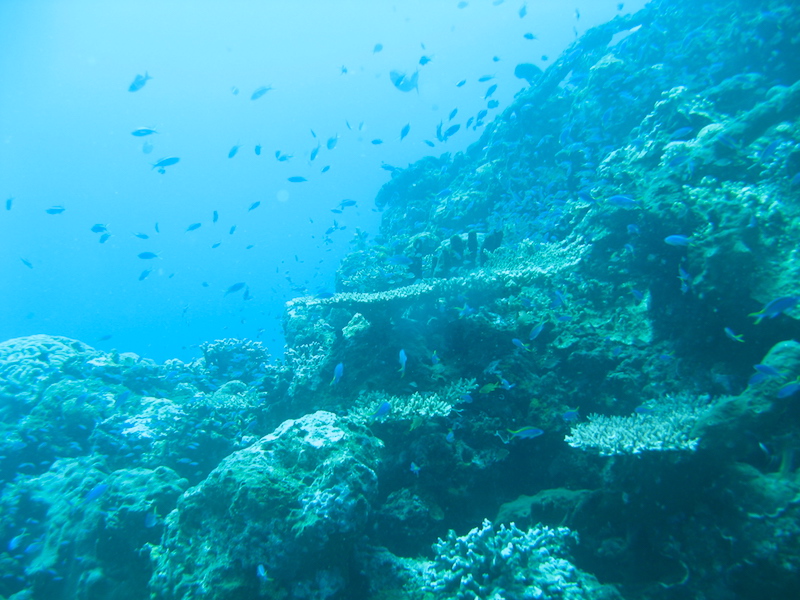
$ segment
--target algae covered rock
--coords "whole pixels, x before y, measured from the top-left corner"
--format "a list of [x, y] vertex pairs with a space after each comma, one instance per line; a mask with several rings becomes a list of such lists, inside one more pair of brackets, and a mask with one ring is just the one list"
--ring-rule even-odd
[[162, 545], [151, 549], [156, 570], [150, 584], [156, 598], [189, 600], [195, 598], [220, 599], [255, 597], [260, 593], [286, 591], [294, 597], [323, 597], [345, 586], [350, 547], [364, 531], [377, 488], [376, 472], [380, 442], [365, 429], [322, 410], [285, 423], [253, 445], [229, 456], [199, 485], [187, 491], [169, 516]]
[[162, 532], [163, 518], [188, 484], [173, 471], [162, 466], [152, 470], [140, 468], [122, 469], [109, 473], [101, 460], [93, 458], [70, 458], [57, 460], [46, 473], [7, 485], [0, 497], [0, 530], [15, 533], [6, 546], [4, 573], [28, 581], [34, 598], [140, 598], [145, 597], [150, 567], [144, 547], [157, 542]]

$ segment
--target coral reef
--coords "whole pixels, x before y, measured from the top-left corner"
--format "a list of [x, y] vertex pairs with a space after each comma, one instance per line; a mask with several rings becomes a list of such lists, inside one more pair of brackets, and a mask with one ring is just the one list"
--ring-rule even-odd
[[[382, 444], [365, 430], [326, 412], [318, 412], [287, 421], [252, 445], [225, 458], [200, 485], [186, 491], [167, 518], [163, 543], [150, 549], [155, 566], [151, 587], [160, 598], [237, 598], [265, 593], [277, 594], [281, 590], [298, 598], [329, 597], [344, 587], [347, 577], [348, 550], [364, 531], [377, 487], [377, 453]], [[315, 595], [324, 587], [331, 588], [327, 594]], [[220, 519], [220, 509], [225, 510], [226, 518]]]
[[800, 561], [800, 410], [800, 323], [797, 243], [800, 233], [800, 15], [789, 5], [770, 0], [698, 5], [688, 0], [654, 0], [642, 11], [590, 30], [522, 90], [466, 152], [426, 158], [393, 173], [375, 200], [383, 219], [374, 243], [360, 235], [337, 272], [337, 293], [289, 301], [283, 319], [287, 346], [284, 360], [274, 362], [258, 342], [230, 339], [204, 343], [200, 359], [159, 364], [132, 354], [99, 351], [75, 340], [40, 335], [0, 342], [0, 596], [17, 600], [255, 598], [627, 598], [631, 600], [791, 598], [797, 596]]
[[426, 588], [440, 598], [468, 599], [473, 598], [520, 600], [531, 598], [561, 598], [573, 600], [584, 598], [619, 598], [615, 590], [600, 585], [593, 577], [582, 572], [569, 561], [568, 543], [575, 535], [566, 528], [537, 527], [522, 531], [513, 524], [495, 527], [486, 519], [480, 528], [474, 528], [467, 535], [459, 537], [451, 530], [445, 540], [440, 540], [434, 545], [435, 557], [423, 572]]

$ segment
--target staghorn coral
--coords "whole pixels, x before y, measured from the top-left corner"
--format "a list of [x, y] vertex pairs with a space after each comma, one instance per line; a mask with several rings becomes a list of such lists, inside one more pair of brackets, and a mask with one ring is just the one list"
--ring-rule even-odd
[[485, 519], [481, 527], [472, 529], [467, 535], [459, 537], [451, 530], [445, 540], [441, 539], [432, 546], [437, 555], [422, 572], [425, 588], [440, 598], [464, 600], [476, 598], [515, 600], [541, 598], [575, 600], [586, 598], [620, 598], [614, 588], [600, 585], [594, 577], [576, 568], [569, 560], [569, 546], [577, 540], [577, 535], [566, 527], [552, 528], [540, 525], [522, 532], [514, 523], [497, 528]]
[[695, 400], [668, 398], [662, 401], [653, 409], [647, 408], [642, 412], [626, 417], [589, 414], [588, 421], [575, 425], [565, 439], [570, 446], [585, 450], [596, 450], [603, 456], [638, 454], [648, 451], [694, 451], [700, 439], [692, 436], [692, 429], [707, 408], [708, 397], [703, 397]]
[[477, 385], [474, 379], [459, 379], [437, 392], [415, 392], [408, 396], [403, 397], [388, 395], [384, 392], [376, 391], [362, 393], [352, 411], [352, 416], [355, 421], [360, 422], [371, 420], [384, 402], [388, 402], [392, 409], [381, 419], [388, 421], [416, 420], [425, 418], [440, 417], [447, 417], [453, 409], [453, 405], [464, 401], [464, 397], [476, 389]]

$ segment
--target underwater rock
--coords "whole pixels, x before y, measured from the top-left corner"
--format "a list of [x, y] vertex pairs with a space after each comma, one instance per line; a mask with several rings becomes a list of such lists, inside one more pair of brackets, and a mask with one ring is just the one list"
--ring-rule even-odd
[[163, 517], [174, 505], [177, 498], [189, 484], [168, 468], [160, 467], [153, 470], [134, 468], [108, 472], [103, 462], [95, 457], [57, 460], [47, 473], [6, 485], [0, 498], [0, 523], [3, 531], [12, 531], [20, 534], [8, 548], [13, 561], [4, 572], [21, 574], [29, 582], [33, 598], [145, 597], [147, 593], [147, 575], [150, 569], [145, 547], [159, 541], [163, 528]]
[[381, 443], [363, 428], [327, 412], [318, 412], [286, 422], [251, 446], [229, 456], [200, 484], [186, 492], [168, 518], [162, 545], [153, 548], [154, 573], [150, 584], [155, 597], [186, 600], [197, 598], [216, 600], [258, 596], [260, 592], [282, 590], [297, 597], [314, 597], [312, 591], [323, 586], [342, 587], [349, 576], [348, 565], [352, 545], [364, 531], [377, 488], [376, 466]]

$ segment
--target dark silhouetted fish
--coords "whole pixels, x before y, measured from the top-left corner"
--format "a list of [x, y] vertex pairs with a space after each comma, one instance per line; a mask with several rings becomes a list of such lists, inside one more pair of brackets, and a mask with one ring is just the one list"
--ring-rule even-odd
[[232, 285], [228, 288], [227, 289], [224, 295], [226, 296], [232, 293], [235, 293], [241, 290], [246, 286], [246, 282], [240, 282]]
[[256, 100], [260, 98], [266, 94], [266, 93], [272, 89], [271, 86], [263, 86], [258, 88], [253, 92], [251, 96], [251, 100]]
[[146, 127], [142, 127], [144, 128], [139, 128], [133, 131], [132, 134], [134, 136], [141, 137], [150, 135], [158, 133], [155, 129]]
[[171, 166], [178, 163], [181, 159], [178, 157], [167, 157], [161, 159], [152, 165], [152, 169], [163, 169], [168, 166]]
[[143, 88], [148, 80], [153, 78], [146, 72], [144, 76], [137, 74], [135, 78], [128, 88], [128, 92], [135, 92]]

